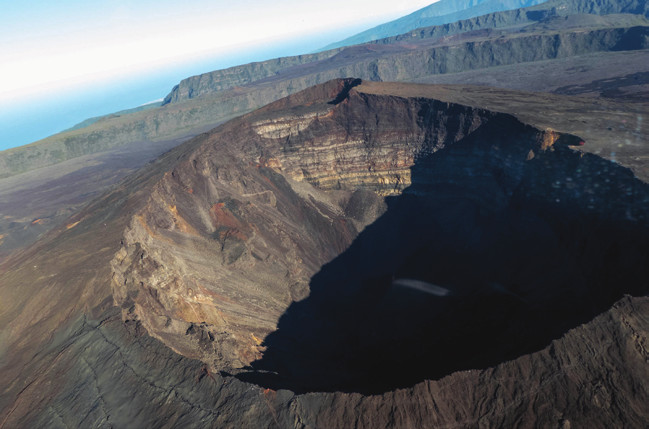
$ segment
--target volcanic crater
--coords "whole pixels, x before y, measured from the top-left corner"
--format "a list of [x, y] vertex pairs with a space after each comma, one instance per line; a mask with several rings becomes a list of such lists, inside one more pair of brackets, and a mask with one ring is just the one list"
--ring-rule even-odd
[[334, 80], [290, 96], [196, 138], [174, 166], [152, 189], [147, 203], [132, 218], [113, 261], [113, 296], [125, 319], [139, 321], [149, 333], [182, 354], [205, 361], [212, 369], [267, 388], [298, 392], [339, 391], [376, 394], [443, 377], [457, 371], [486, 368], [541, 349], [570, 330], [610, 308], [623, 294], [642, 295], [648, 293], [649, 263], [649, 187], [623, 166], [581, 150], [582, 137], [527, 125], [510, 115], [424, 97], [372, 94], [359, 79]]

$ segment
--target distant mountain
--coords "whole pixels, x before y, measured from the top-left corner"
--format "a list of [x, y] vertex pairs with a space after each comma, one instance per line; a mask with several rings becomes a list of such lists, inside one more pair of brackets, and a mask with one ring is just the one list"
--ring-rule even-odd
[[371, 41], [402, 34], [418, 28], [446, 24], [491, 13], [533, 6], [544, 2], [547, 0], [441, 0], [398, 19], [377, 26], [335, 43], [325, 46], [323, 50], [365, 43]]

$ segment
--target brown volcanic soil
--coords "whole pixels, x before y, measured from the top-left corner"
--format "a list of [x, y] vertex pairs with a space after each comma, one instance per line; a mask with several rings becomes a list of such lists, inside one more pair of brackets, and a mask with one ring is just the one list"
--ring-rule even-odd
[[[463, 97], [494, 103], [499, 92], [467, 87], [378, 86], [336, 81], [294, 95], [184, 144], [132, 176], [70, 220], [28, 250], [16, 254], [0, 266], [0, 345], [0, 427], [55, 426], [320, 427], [525, 426], [639, 426], [646, 420], [648, 301], [623, 294], [646, 295], [648, 187], [622, 166], [572, 147], [582, 139], [610, 155], [616, 139], [626, 137], [624, 114], [610, 118], [612, 139], [597, 138], [602, 125], [581, 128], [590, 136], [564, 134], [530, 126], [512, 116], [458, 102]], [[556, 130], [579, 123], [592, 100], [518, 93], [518, 97], [536, 97], [539, 111], [563, 112]], [[444, 297], [400, 286], [399, 279], [416, 280], [448, 290]], [[521, 119], [534, 102], [513, 105]], [[515, 100], [515, 92], [501, 92], [501, 100]], [[111, 303], [111, 296], [120, 307], [124, 323]], [[166, 346], [206, 364], [172, 353]], [[238, 372], [237, 378], [216, 371]]]

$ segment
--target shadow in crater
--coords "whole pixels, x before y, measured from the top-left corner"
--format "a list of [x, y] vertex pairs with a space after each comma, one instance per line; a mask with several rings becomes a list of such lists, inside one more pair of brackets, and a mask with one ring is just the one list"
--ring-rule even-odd
[[539, 132], [507, 117], [485, 123], [473, 134], [436, 152], [421, 155], [412, 168], [412, 184], [399, 196], [387, 198], [388, 211], [359, 234], [350, 247], [311, 278], [309, 298], [292, 304], [279, 321], [277, 330], [266, 337], [264, 356], [237, 378], [276, 390], [282, 388], [297, 392], [342, 391], [370, 394], [411, 386], [426, 379], [438, 379], [455, 371], [489, 367], [545, 347], [568, 330], [592, 319], [625, 294], [646, 294], [649, 274], [648, 186], [633, 177], [631, 171], [596, 156], [574, 152], [566, 144], [574, 144], [574, 136], [563, 135], [551, 150], [530, 152], [539, 148]]

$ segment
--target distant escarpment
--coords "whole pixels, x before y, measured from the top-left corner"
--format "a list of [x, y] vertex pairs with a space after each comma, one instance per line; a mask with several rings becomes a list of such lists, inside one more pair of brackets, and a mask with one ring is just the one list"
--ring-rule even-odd
[[649, 263], [649, 186], [635, 178], [629, 170], [597, 156], [575, 150], [583, 143], [579, 137], [529, 126], [508, 115], [429, 98], [370, 93], [359, 80], [341, 80], [308, 89], [227, 124], [200, 138], [152, 188], [147, 203], [133, 215], [111, 264], [113, 295], [125, 321], [141, 323], [149, 333], [181, 354], [204, 361], [212, 372], [236, 373], [240, 379], [271, 389], [288, 389], [294, 392], [348, 391], [367, 394], [407, 388], [463, 370], [491, 367], [539, 350], [609, 308], [625, 294], [645, 295]]
[[[277, 91], [274, 96], [278, 98], [330, 79], [351, 76], [376, 81], [411, 81], [426, 76], [529, 62], [556, 59], [598, 52], [646, 49], [649, 45], [649, 26], [610, 28], [575, 31], [562, 31], [555, 28], [550, 31], [535, 31], [515, 33], [498, 33], [474, 34], [468, 37], [443, 40], [427, 37], [417, 44], [409, 45], [405, 43], [389, 44], [385, 46], [362, 45], [346, 48], [328, 58], [306, 64], [298, 68], [289, 68], [265, 79], [256, 82], [263, 91], [265, 85], [273, 83]], [[176, 88], [167, 96], [168, 100], [180, 101], [203, 95], [218, 93], [222, 89], [217, 79], [223, 71], [218, 71], [185, 80], [182, 89]], [[245, 86], [239, 91], [246, 92]]]
[[646, 1], [626, 0], [598, 0], [594, 1], [588, 0], [549, 0], [538, 5], [524, 8], [491, 13], [468, 19], [460, 20], [446, 24], [415, 29], [400, 35], [376, 40], [368, 43], [388, 44], [403, 41], [432, 38], [440, 38], [475, 31], [487, 31], [497, 29], [521, 27], [554, 19], [560, 17], [583, 14], [594, 15], [630, 14], [649, 18], [649, 7]]
[[374, 27], [338, 42], [328, 45], [323, 49], [330, 49], [364, 43], [400, 35], [419, 28], [442, 25], [502, 11], [529, 7], [546, 1], [544, 0], [444, 0], [438, 1], [401, 18]]
[[333, 49], [326, 52], [279, 58], [260, 62], [256, 62], [215, 71], [183, 79], [164, 99], [163, 105], [180, 101], [219, 91], [226, 90], [275, 75], [285, 69], [325, 59], [334, 55], [339, 50]]

